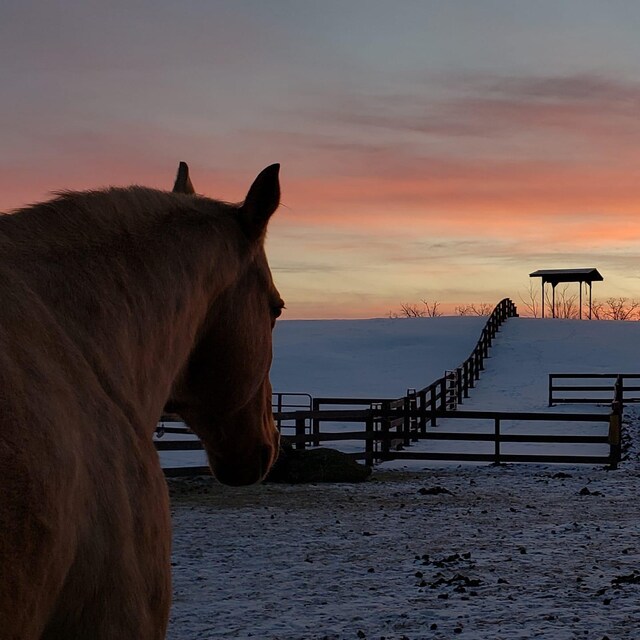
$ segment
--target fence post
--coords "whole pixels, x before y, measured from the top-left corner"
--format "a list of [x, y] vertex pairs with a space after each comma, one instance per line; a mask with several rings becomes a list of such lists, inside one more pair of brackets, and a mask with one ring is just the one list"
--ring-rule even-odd
[[[277, 398], [276, 412], [281, 415], [282, 410], [282, 393], [278, 393], [276, 394]], [[282, 420], [280, 416], [276, 422], [276, 425], [279, 431], [281, 431], [282, 424]]]
[[500, 454], [501, 454], [500, 447], [501, 442], [500, 441], [500, 419], [495, 417], [494, 422], [494, 429], [495, 429], [494, 433], [495, 437], [494, 456], [494, 465], [500, 465], [501, 461]]
[[[295, 423], [295, 428], [296, 438], [300, 437], [304, 438], [305, 432], [306, 420], [303, 418], [296, 418]], [[302, 450], [306, 449], [306, 440], [301, 440], [296, 442], [296, 449]]]
[[430, 422], [432, 427], [437, 427], [436, 411], [437, 407], [436, 404], [436, 387], [435, 382], [430, 388], [430, 406], [431, 418]]
[[365, 421], [365, 432], [366, 436], [365, 445], [365, 464], [370, 467], [373, 467], [374, 463], [374, 439], [375, 435], [373, 415], [369, 415]]
[[440, 380], [440, 408], [443, 412], [447, 410], [446, 403], [447, 398], [446, 387], [446, 375]]
[[[315, 417], [312, 420], [312, 430], [314, 438], [313, 441], [313, 446], [320, 446], [319, 436], [320, 432], [320, 420]], [[312, 402], [312, 411], [315, 412], [319, 411], [320, 404], [315, 397]]]
[[388, 459], [386, 457], [390, 450], [390, 418], [388, 417], [389, 405], [385, 402], [380, 405], [381, 414], [380, 423], [380, 450], [384, 459]]
[[426, 393], [423, 389], [419, 394], [419, 407], [420, 411], [419, 420], [419, 428], [420, 434], [425, 435], [426, 433], [426, 404], [427, 402], [426, 397]]
[[408, 421], [408, 431], [406, 436], [407, 440], [405, 446], [409, 446], [410, 442], [418, 442], [419, 420], [417, 415], [417, 393], [415, 389], [407, 389], [407, 399], [408, 409], [411, 414]]
[[405, 447], [410, 446], [411, 439], [410, 436], [410, 430], [411, 428], [409, 412], [410, 408], [410, 401], [409, 396], [410, 390], [407, 390], [407, 394], [403, 400], [403, 413], [404, 411], [402, 428], [403, 434], [403, 446]]
[[615, 400], [618, 404], [618, 409], [621, 415], [624, 408], [624, 385], [623, 376], [619, 373], [616, 378], [615, 387], [614, 386], [615, 392], [614, 391]]
[[463, 403], [463, 392], [462, 375], [463, 369], [460, 367], [456, 368], [456, 369], [457, 401], [458, 405]]
[[469, 398], [469, 380], [468, 382], [469, 376], [469, 362], [467, 358], [463, 364], [463, 394], [464, 398]]
[[553, 374], [549, 374], [548, 391], [548, 406], [554, 406], [553, 399]]
[[621, 416], [616, 402], [613, 403], [612, 411], [609, 417], [609, 434], [610, 456], [610, 465], [611, 469], [617, 469], [621, 458]]

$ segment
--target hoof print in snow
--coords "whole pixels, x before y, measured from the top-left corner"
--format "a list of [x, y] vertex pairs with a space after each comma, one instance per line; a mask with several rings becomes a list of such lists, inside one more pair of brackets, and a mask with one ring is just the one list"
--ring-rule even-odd
[[455, 495], [447, 489], [443, 487], [439, 486], [434, 486], [436, 487], [424, 488], [424, 487], [418, 490], [419, 495], [438, 495], [442, 494], [451, 495]]
[[572, 474], [567, 473], [563, 472], [558, 472], [551, 477], [554, 479], [564, 479], [573, 478]]

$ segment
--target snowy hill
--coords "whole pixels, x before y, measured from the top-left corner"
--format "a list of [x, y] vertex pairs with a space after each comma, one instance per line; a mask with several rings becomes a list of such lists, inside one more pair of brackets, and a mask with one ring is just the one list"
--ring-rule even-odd
[[[285, 321], [278, 324], [274, 336], [274, 361], [271, 375], [274, 391], [299, 391], [314, 395], [393, 397], [403, 395], [407, 388], [422, 388], [443, 375], [444, 371], [458, 366], [474, 348], [487, 318], [441, 317], [439, 318], [312, 321]], [[551, 319], [511, 318], [501, 327], [480, 380], [464, 407], [473, 409], [537, 410], [546, 408], [548, 374], [560, 372], [640, 372], [640, 322], [559, 320]]]
[[423, 387], [443, 375], [445, 369], [457, 366], [473, 350], [487, 318], [471, 317], [440, 317], [433, 318], [350, 320], [286, 321], [277, 323], [274, 335], [274, 360], [271, 372], [272, 385], [275, 392], [304, 392], [316, 396], [334, 396], [395, 397], [405, 395], [407, 388]]

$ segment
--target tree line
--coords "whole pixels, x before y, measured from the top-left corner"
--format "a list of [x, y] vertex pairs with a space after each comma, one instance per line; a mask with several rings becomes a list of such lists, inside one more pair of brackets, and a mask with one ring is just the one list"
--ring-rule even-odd
[[[640, 300], [619, 296], [603, 300], [593, 299], [591, 310], [591, 318], [597, 320], [613, 320], [636, 321], [640, 320]], [[444, 315], [439, 301], [435, 300], [422, 299], [419, 303], [402, 303], [397, 310], [390, 311], [388, 317], [395, 318], [440, 317]], [[578, 319], [580, 315], [580, 302], [579, 295], [572, 293], [568, 286], [562, 287], [556, 287], [555, 300], [555, 318]], [[520, 297], [522, 315], [536, 318], [541, 317], [541, 307], [539, 298], [531, 286], [528, 292]], [[461, 316], [489, 316], [492, 312], [495, 305], [483, 302], [459, 305], [454, 308], [454, 315]], [[546, 316], [551, 318], [552, 298], [548, 290], [545, 293], [545, 302]], [[588, 318], [588, 304], [583, 301], [582, 318]]]

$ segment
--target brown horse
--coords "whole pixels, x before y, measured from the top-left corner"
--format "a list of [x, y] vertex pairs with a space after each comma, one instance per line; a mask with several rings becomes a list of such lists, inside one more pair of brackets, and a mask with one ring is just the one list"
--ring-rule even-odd
[[257, 177], [242, 205], [231, 205], [194, 195], [186, 166], [181, 166], [174, 194], [138, 187], [66, 194], [0, 218], [0, 493], [0, 636], [5, 640], [153, 640], [165, 637], [170, 601], [170, 523], [167, 488], [151, 438], [167, 397], [204, 443], [213, 473], [223, 482], [237, 486], [261, 480], [277, 454], [278, 438], [271, 414], [271, 330], [284, 305], [273, 284], [262, 244], [267, 224], [279, 203], [278, 164], [267, 168]]

